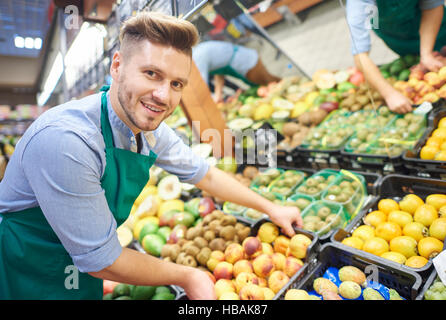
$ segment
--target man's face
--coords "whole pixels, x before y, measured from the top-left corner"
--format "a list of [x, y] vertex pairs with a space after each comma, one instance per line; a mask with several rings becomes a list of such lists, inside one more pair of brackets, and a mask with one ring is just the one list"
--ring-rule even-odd
[[174, 110], [180, 101], [183, 88], [185, 87], [190, 73], [191, 63], [191, 58], [187, 55], [173, 48], [151, 43], [148, 41], [141, 41], [131, 49], [127, 48], [126, 50], [134, 50], [129, 56], [125, 56], [121, 53], [114, 56], [114, 61], [117, 57], [121, 60], [113, 78], [118, 83], [117, 92], [118, 99], [125, 117], [127, 118], [132, 130], [137, 129], [144, 131], [151, 131], [156, 129], [164, 119], [166, 119]]

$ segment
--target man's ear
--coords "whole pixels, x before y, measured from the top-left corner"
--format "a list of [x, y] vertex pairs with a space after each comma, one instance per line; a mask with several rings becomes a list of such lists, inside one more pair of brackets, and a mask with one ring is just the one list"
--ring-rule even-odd
[[110, 68], [110, 74], [111, 76], [114, 81], [118, 81], [120, 70], [122, 66], [122, 57], [119, 51], [116, 51], [113, 56], [112, 61]]

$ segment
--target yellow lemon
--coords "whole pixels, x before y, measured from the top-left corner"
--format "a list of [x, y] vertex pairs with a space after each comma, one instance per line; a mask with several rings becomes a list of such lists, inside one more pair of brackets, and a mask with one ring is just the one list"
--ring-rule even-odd
[[374, 237], [375, 235], [375, 230], [373, 227], [366, 225], [362, 225], [353, 231], [352, 236], [354, 237], [358, 237], [364, 241], [365, 242], [369, 239]]

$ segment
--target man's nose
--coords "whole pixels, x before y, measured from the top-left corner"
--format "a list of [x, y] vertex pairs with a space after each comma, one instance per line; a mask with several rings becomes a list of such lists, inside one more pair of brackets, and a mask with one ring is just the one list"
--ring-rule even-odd
[[153, 92], [153, 98], [158, 102], [167, 105], [169, 100], [170, 85], [167, 83], [163, 83], [163, 84], [156, 88]]

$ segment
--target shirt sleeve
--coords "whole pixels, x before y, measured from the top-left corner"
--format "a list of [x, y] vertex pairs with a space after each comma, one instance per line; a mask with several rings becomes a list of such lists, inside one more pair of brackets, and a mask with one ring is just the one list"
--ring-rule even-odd
[[94, 272], [99, 271], [109, 266], [118, 258], [122, 251], [116, 232], [117, 224], [110, 210], [100, 183], [102, 165], [99, 154], [80, 136], [73, 132], [57, 126], [50, 126], [40, 131], [30, 140], [26, 146], [21, 160], [25, 175], [48, 222], [73, 260], [74, 265], [82, 272]]
[[351, 51], [353, 55], [365, 52], [369, 52], [371, 48], [371, 42], [370, 31], [367, 27], [368, 22], [367, 19], [370, 19], [371, 14], [376, 10], [376, 2], [372, 0], [347, 0], [346, 6], [346, 10], [347, 22], [348, 23], [351, 41]]
[[419, 6], [421, 10], [428, 10], [433, 9], [440, 6], [444, 6], [444, 0], [420, 0], [419, 2]]
[[193, 153], [190, 147], [185, 144], [175, 133], [174, 131], [163, 122], [157, 129], [153, 132], [156, 140], [156, 144], [153, 148], [153, 150], [157, 155], [156, 165], [161, 168], [179, 177], [180, 181], [192, 184], [196, 184], [205, 176], [209, 169], [209, 166], [206, 160]]

